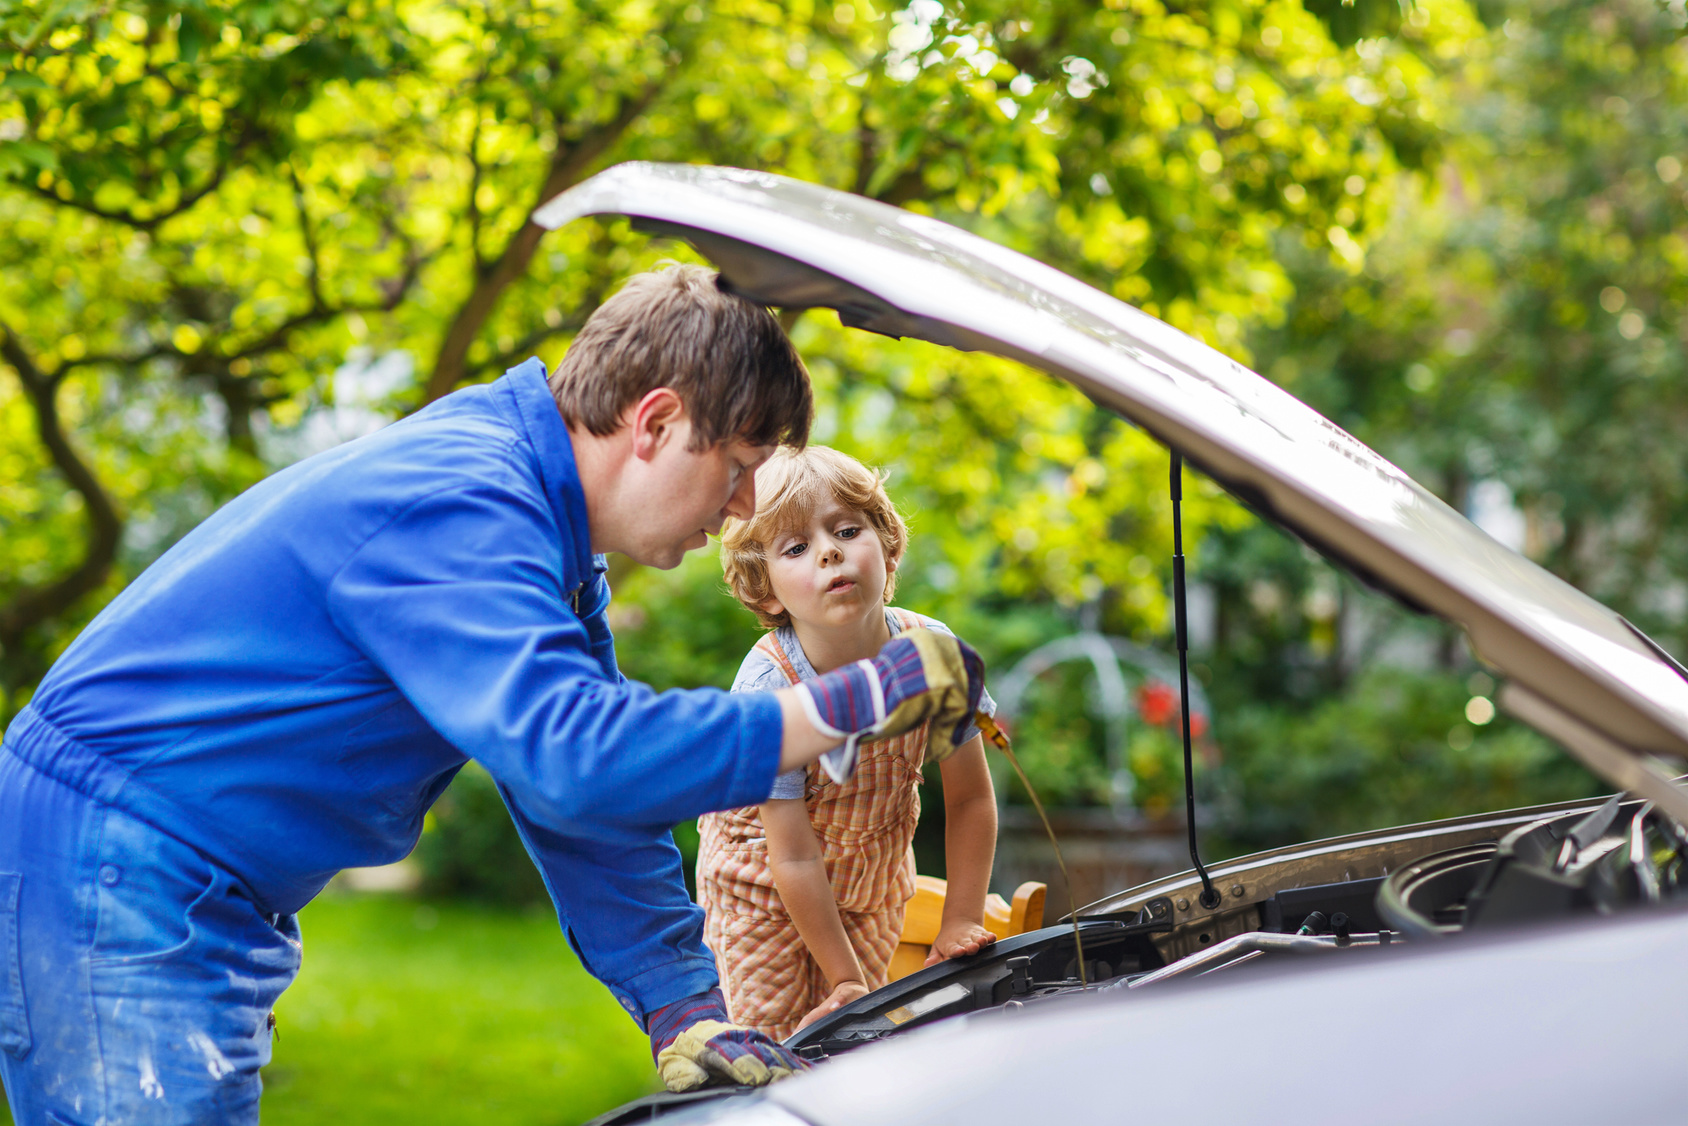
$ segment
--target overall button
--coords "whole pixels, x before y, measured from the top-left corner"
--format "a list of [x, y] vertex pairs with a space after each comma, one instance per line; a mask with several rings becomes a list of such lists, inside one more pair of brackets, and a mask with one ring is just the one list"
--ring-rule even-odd
[[106, 864], [101, 867], [99, 874], [100, 883], [109, 888], [118, 885], [121, 879], [121, 869], [114, 865]]

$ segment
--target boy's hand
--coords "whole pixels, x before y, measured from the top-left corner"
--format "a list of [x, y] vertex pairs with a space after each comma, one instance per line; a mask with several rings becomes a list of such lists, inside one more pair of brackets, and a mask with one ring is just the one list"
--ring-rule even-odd
[[844, 740], [841, 747], [822, 756], [820, 762], [833, 781], [843, 782], [853, 775], [860, 740], [898, 735], [930, 720], [932, 726], [928, 761], [943, 761], [965, 742], [984, 689], [984, 665], [975, 650], [952, 636], [925, 629], [910, 629], [892, 638], [872, 660], [858, 661], [796, 686], [797, 696], [809, 721], [818, 731]]
[[679, 1093], [714, 1082], [732, 1085], [762, 1085], [781, 1079], [810, 1066], [790, 1051], [760, 1032], [730, 1023], [719, 988], [662, 1007], [651, 1014], [648, 1023], [653, 1055], [666, 1088]]
[[925, 962], [926, 967], [951, 958], [977, 953], [997, 941], [997, 936], [979, 924], [967, 921], [943, 922]]
[[826, 999], [805, 1015], [798, 1026], [798, 1031], [865, 995], [870, 992], [864, 983], [854, 980], [846, 980], [840, 982]]

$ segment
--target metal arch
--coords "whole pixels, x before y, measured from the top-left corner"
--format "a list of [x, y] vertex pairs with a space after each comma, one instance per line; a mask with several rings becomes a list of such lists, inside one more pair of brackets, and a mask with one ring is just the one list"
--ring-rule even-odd
[[[1042, 644], [1021, 658], [992, 689], [1001, 714], [1012, 717], [1018, 714], [1025, 695], [1035, 679], [1056, 666], [1073, 661], [1088, 661], [1094, 671], [1096, 691], [1086, 693], [1092, 712], [1104, 720], [1106, 752], [1115, 811], [1122, 815], [1131, 809], [1135, 781], [1125, 757], [1132, 714], [1127, 668], [1134, 670], [1138, 681], [1152, 676], [1171, 686], [1177, 682], [1177, 665], [1163, 654], [1118, 637], [1110, 637], [1090, 629]], [[1208, 718], [1211, 728], [1211, 710], [1199, 685], [1191, 685], [1191, 712]]]

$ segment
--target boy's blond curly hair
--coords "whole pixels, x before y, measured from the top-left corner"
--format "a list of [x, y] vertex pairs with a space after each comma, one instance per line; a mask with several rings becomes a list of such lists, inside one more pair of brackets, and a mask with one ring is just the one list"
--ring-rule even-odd
[[[756, 473], [757, 510], [749, 520], [727, 519], [721, 533], [721, 554], [726, 582], [732, 594], [755, 613], [764, 628], [773, 629], [791, 624], [789, 612], [769, 613], [762, 606], [774, 597], [769, 579], [766, 554], [769, 544], [784, 532], [804, 526], [826, 495], [862, 515], [879, 536], [888, 564], [899, 562], [907, 546], [907, 527], [885, 490], [882, 476], [855, 459], [829, 447], [810, 445], [803, 449], [781, 446]], [[897, 576], [894, 570], [888, 576], [883, 600], [888, 604], [893, 600]]]

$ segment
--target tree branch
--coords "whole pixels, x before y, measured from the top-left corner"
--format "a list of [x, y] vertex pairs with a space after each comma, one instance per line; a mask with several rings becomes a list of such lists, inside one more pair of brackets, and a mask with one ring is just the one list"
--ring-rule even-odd
[[[445, 395], [468, 375], [467, 354], [507, 288], [525, 274], [545, 230], [529, 219], [511, 237], [502, 252], [477, 275], [476, 284], [448, 328], [423, 395], [424, 404]], [[618, 140], [659, 94], [664, 84], [654, 81], [635, 97], [624, 98], [615, 117], [587, 130], [579, 139], [568, 145], [560, 134], [546, 178], [537, 195], [534, 208], [582, 180], [593, 163]]]
[[288, 172], [292, 187], [295, 207], [310, 265], [308, 279], [312, 310], [322, 309], [324, 305], [320, 287], [320, 252], [316, 234], [304, 195], [304, 190], [296, 171], [290, 163]]
[[546, 326], [531, 333], [502, 353], [476, 365], [471, 369], [470, 378], [477, 378], [490, 373], [500, 373], [527, 356], [540, 344], [551, 337], [578, 332], [592, 312], [602, 303], [605, 287], [597, 286], [578, 305], [574, 316], [564, 318], [555, 326]]
[[480, 241], [482, 224], [482, 218], [478, 202], [478, 192], [482, 181], [483, 169], [478, 154], [478, 144], [481, 131], [481, 116], [477, 113], [469, 140], [468, 154], [471, 170], [471, 179], [468, 187], [466, 210], [469, 229], [469, 238], [476, 277], [485, 276], [488, 265], [482, 253]]
[[84, 501], [88, 522], [85, 552], [80, 564], [50, 583], [20, 590], [0, 609], [0, 647], [12, 649], [26, 632], [62, 613], [103, 584], [114, 562], [124, 525], [109, 494], [69, 442], [57, 410], [56, 395], [64, 372], [43, 373], [13, 331], [0, 325], [0, 358], [13, 368], [35, 412], [38, 436], [55, 466]]
[[857, 121], [857, 136], [858, 148], [854, 182], [851, 189], [855, 194], [866, 195], [877, 163], [877, 134], [875, 129], [868, 124], [867, 119], [870, 102], [868, 91], [864, 89], [858, 104]]
[[63, 199], [50, 189], [43, 188], [31, 181], [19, 183], [37, 195], [56, 205], [72, 208], [103, 219], [123, 224], [133, 229], [150, 233], [162, 224], [192, 208], [199, 200], [217, 189], [226, 173], [227, 165], [218, 167], [209, 179], [198, 188], [181, 196], [175, 204], [161, 213], [144, 219], [122, 210], [103, 208], [93, 203], [74, 199]]

